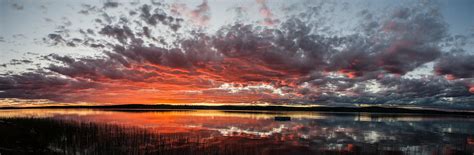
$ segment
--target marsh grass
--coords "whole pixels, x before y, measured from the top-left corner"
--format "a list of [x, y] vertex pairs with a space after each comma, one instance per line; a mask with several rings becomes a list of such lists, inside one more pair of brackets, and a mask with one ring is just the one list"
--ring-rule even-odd
[[[113, 124], [86, 122], [48, 118], [38, 118], [28, 117], [26, 118], [0, 118], [0, 153], [9, 154], [114, 154], [270, 154], [269, 150], [264, 148], [267, 143], [262, 143], [255, 140], [254, 145], [244, 145], [243, 141], [249, 143], [248, 139], [244, 140], [237, 137], [220, 137], [209, 139], [208, 137], [210, 133], [203, 132], [187, 133], [163, 134], [157, 133], [145, 128]], [[307, 154], [308, 152], [300, 149], [296, 149], [297, 153]]]

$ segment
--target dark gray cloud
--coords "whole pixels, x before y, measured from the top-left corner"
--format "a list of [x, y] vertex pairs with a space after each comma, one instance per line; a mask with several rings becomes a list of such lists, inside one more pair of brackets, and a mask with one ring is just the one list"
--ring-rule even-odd
[[134, 39], [135, 37], [135, 36], [131, 29], [127, 26], [117, 27], [115, 27], [108, 25], [104, 27], [97, 33], [99, 33], [103, 35], [115, 38], [121, 43], [124, 44], [126, 44], [128, 39]]
[[[94, 58], [77, 58], [77, 59], [66, 56], [50, 55], [49, 58], [58, 61], [63, 65], [57, 65], [51, 64], [47, 69], [52, 72], [72, 78], [76, 79], [79, 78], [89, 79], [95, 81], [119, 79], [124, 79], [132, 81], [144, 81], [147, 77], [156, 76], [157, 74], [152, 73], [146, 74], [142, 72], [134, 70], [127, 69], [128, 62], [122, 61], [121, 63], [119, 59], [115, 60], [106, 58], [102, 59]], [[111, 58], [113, 57], [111, 54]]]
[[154, 8], [154, 7], [150, 5], [144, 4], [145, 5], [141, 6], [139, 11], [140, 13], [140, 18], [148, 24], [152, 26], [156, 26], [159, 23], [169, 26], [172, 30], [176, 31], [177, 30], [181, 27], [180, 23], [184, 20], [180, 18], [176, 18], [167, 14], [162, 8]]
[[17, 65], [32, 64], [33, 62], [32, 60], [28, 59], [14, 59], [10, 60], [10, 62], [1, 64], [0, 63], [0, 67], [14, 66]]
[[70, 79], [53, 76], [41, 71], [33, 72], [11, 75], [4, 75], [0, 77], [0, 98], [11, 98], [34, 99], [50, 99], [56, 101], [62, 101], [75, 102], [76, 97], [74, 99], [66, 97], [68, 95], [81, 90], [88, 89], [92, 89], [98, 85], [93, 83], [86, 80], [74, 79]]
[[10, 5], [12, 6], [12, 7], [17, 10], [23, 10], [24, 8], [24, 6], [22, 4], [14, 3]]
[[474, 78], [474, 55], [463, 54], [460, 54], [456, 55], [451, 55], [445, 56], [441, 58], [437, 61], [435, 65], [435, 72], [441, 75], [446, 75], [453, 79], [460, 78]]
[[109, 2], [105, 2], [103, 6], [103, 8], [107, 9], [108, 8], [116, 8], [120, 5], [119, 4], [118, 2], [114, 2], [108, 1]]

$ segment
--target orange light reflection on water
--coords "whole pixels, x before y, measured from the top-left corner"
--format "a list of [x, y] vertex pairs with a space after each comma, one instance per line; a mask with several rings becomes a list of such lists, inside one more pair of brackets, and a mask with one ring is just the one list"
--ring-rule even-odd
[[[172, 137], [177, 134], [183, 134], [186, 139], [205, 145], [218, 144], [218, 146], [232, 145], [241, 146], [259, 146], [271, 148], [275, 145], [288, 148], [286, 150], [315, 148], [320, 151], [329, 151], [333, 150], [351, 152], [362, 147], [372, 148], [376, 143], [385, 142], [390, 146], [402, 144], [417, 147], [428, 145], [441, 145], [442, 136], [436, 134], [443, 133], [458, 134], [461, 140], [451, 139], [450, 143], [455, 144], [469, 145], [468, 149], [474, 149], [469, 138], [474, 135], [472, 131], [465, 128], [472, 126], [474, 120], [470, 118], [442, 117], [414, 115], [391, 115], [360, 113], [327, 113], [305, 112], [280, 112], [258, 111], [230, 111], [208, 110], [192, 110], [130, 111], [130, 109], [102, 110], [80, 109], [23, 109], [19, 110], [0, 110], [0, 118], [36, 117], [79, 122], [91, 122], [101, 124], [116, 124], [122, 127], [136, 127], [145, 129], [151, 132]], [[283, 116], [290, 117], [292, 121], [275, 121], [276, 116]], [[409, 135], [419, 135], [420, 142], [411, 140]], [[171, 138], [170, 143], [177, 143], [181, 140]], [[436, 151], [437, 147], [427, 148], [428, 152]], [[419, 127], [428, 125], [428, 130]], [[341, 144], [340, 140], [347, 141]]]

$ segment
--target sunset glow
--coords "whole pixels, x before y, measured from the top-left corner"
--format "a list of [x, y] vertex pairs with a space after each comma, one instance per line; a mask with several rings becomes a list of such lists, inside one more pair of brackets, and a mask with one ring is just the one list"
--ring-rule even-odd
[[62, 1], [52, 5], [48, 2], [30, 2], [26, 0], [1, 2], [2, 24], [0, 39], [2, 54], [0, 61], [0, 106], [59, 105], [167, 104], [223, 104], [314, 105], [392, 105], [447, 109], [474, 109], [473, 31], [472, 2], [466, 1], [455, 3], [432, 1], [407, 1], [403, 3], [372, 1], [290, 1], [249, 0], [241, 1], [215, 1], [211, 0], [179, 2], [170, 0], [158, 1]]
[[149, 154], [172, 155], [300, 155], [309, 154], [354, 155], [398, 154], [409, 155], [435, 155], [474, 154], [474, 0], [0, 0], [0, 155], [15, 154]]

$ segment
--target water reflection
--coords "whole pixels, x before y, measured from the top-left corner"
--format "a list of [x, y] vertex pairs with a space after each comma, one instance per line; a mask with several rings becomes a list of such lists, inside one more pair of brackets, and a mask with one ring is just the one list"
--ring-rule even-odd
[[[13, 152], [21, 150], [26, 151], [52, 153], [50, 152], [90, 154], [103, 153], [131, 153], [200, 154], [310, 154], [316, 153], [323, 154], [474, 154], [474, 119], [470, 118], [411, 115], [395, 115], [373, 114], [341, 113], [287, 112], [259, 112], [194, 110], [178, 111], [119, 111], [47, 109], [37, 109], [35, 110], [0, 110], [0, 132], [7, 138], [0, 138], [0, 152]], [[280, 121], [276, 118], [285, 118], [286, 121]]]

